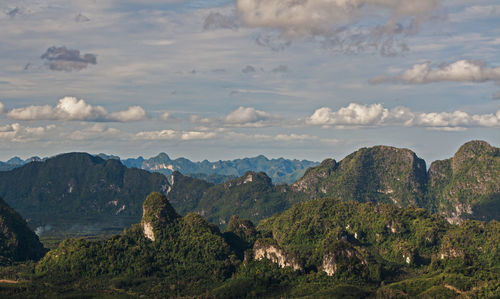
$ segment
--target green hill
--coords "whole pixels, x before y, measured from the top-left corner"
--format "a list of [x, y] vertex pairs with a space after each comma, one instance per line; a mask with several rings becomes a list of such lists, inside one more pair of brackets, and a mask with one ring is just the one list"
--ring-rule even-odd
[[69, 239], [60, 244], [58, 248], [49, 252], [36, 266], [36, 272], [40, 279], [57, 282], [64, 281], [65, 287], [80, 295], [88, 292], [85, 282], [92, 282], [94, 289], [107, 288], [126, 290], [131, 289], [130, 294], [145, 294], [149, 297], [173, 297], [198, 295], [220, 284], [231, 275], [234, 266], [231, 261], [232, 251], [217, 228], [209, 223], [197, 214], [191, 213], [183, 217], [179, 217], [161, 193], [151, 193], [144, 202], [144, 213], [141, 223], [133, 226], [123, 234], [104, 241], [91, 242], [80, 239]]
[[177, 211], [183, 214], [193, 211], [197, 212], [211, 222], [219, 225], [223, 227], [228, 223], [232, 215], [236, 214], [253, 221], [257, 221], [282, 211], [291, 206], [295, 200], [296, 195], [291, 193], [288, 185], [273, 185], [270, 178], [264, 173], [248, 172], [239, 178], [228, 181], [218, 185], [213, 185], [200, 180], [184, 176], [178, 172], [174, 172], [172, 182], [172, 189], [168, 192], [167, 197]]
[[114, 298], [131, 297], [264, 298], [465, 298], [495, 297], [500, 290], [500, 222], [492, 221], [488, 223], [470, 220], [458, 225], [449, 224], [444, 217], [419, 208], [399, 208], [389, 204], [377, 204], [331, 199], [317, 199], [298, 204], [282, 213], [264, 220], [255, 228], [250, 221], [235, 216], [231, 218], [224, 234], [197, 214], [190, 213], [183, 217], [178, 215], [162, 194], [152, 192], [144, 202], [142, 221], [120, 235], [101, 241], [87, 241], [80, 239], [68, 239], [46, 255], [22, 284], [0, 289], [0, 295], [6, 297], [110, 297]]
[[11, 208], [0, 198], [0, 265], [11, 264], [9, 263], [30, 260], [38, 260], [47, 252], [40, 242], [37, 235], [31, 230], [29, 228], [23, 218]]
[[139, 220], [141, 216], [142, 201], [151, 191], [166, 191], [170, 185], [167, 180], [162, 174], [152, 174], [146, 171], [137, 169], [128, 169], [115, 159], [106, 160], [83, 153], [70, 153], [57, 156], [41, 162], [32, 162], [7, 172], [0, 172], [0, 194], [9, 205], [21, 214], [32, 228], [47, 229], [51, 228], [55, 231], [84, 231], [90, 229], [98, 231], [110, 227], [121, 230], [126, 226]]
[[329, 159], [322, 162], [320, 166], [308, 169], [303, 177], [292, 185], [292, 190], [305, 193], [311, 198], [331, 197], [346, 200], [354, 200], [363, 202], [391, 203], [401, 207], [411, 205], [422, 205], [424, 201], [427, 177], [425, 161], [419, 158], [411, 150], [384, 146], [377, 146], [370, 148], [363, 148], [349, 155], [339, 162]]

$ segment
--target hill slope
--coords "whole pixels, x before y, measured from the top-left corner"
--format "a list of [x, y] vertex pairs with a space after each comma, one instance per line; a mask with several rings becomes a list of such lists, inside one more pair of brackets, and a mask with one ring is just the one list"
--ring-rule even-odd
[[40, 242], [37, 235], [31, 230], [29, 228], [23, 218], [11, 208], [0, 198], [0, 265], [2, 265], [14, 262], [30, 260], [38, 260], [47, 252]]
[[211, 222], [224, 227], [232, 215], [236, 214], [256, 222], [288, 208], [295, 202], [296, 195], [291, 193], [288, 185], [273, 185], [270, 178], [263, 172], [257, 173], [249, 171], [239, 178], [228, 181], [218, 185], [213, 185], [200, 180], [184, 176], [178, 172], [174, 172], [172, 176], [172, 189], [168, 192], [167, 197], [177, 211], [183, 214], [194, 211], [203, 216]]

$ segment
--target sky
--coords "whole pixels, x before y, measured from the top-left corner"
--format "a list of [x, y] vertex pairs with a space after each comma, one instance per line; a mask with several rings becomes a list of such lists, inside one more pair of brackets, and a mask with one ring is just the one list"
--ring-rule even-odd
[[461, 144], [478, 138], [500, 147], [500, 4], [493, 0], [172, 0], [10, 0], [0, 2], [0, 161], [13, 157], [50, 156], [60, 153], [77, 151], [113, 154], [122, 157], [153, 156], [161, 152], [194, 160], [223, 160], [260, 155], [321, 161], [326, 158], [340, 159], [359, 148], [383, 144], [411, 149], [428, 162], [451, 157]]

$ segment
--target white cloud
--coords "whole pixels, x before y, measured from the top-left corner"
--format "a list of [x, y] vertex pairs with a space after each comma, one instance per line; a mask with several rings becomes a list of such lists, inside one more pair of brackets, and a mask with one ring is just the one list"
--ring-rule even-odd
[[6, 125], [4, 126], [0, 126], [0, 140], [5, 140], [13, 142], [27, 142], [40, 139], [42, 137], [49, 131], [55, 128], [55, 125], [50, 125], [43, 127], [27, 127], [23, 126], [18, 123]]
[[138, 106], [132, 106], [127, 109], [128, 110], [117, 112], [116, 112], [109, 114], [108, 119], [112, 121], [123, 122], [129, 122], [142, 120], [146, 118], [146, 113], [144, 109], [142, 107]]
[[217, 134], [214, 132], [190, 131], [185, 132], [181, 131], [170, 130], [166, 130], [148, 131], [143, 131], [136, 134], [135, 136], [137, 139], [148, 140], [181, 140], [185, 141], [198, 140], [203, 140], [215, 138]]
[[48, 105], [40, 106], [33, 105], [25, 107], [12, 109], [7, 114], [8, 118], [16, 120], [68, 120], [72, 121], [76, 120], [83, 121], [107, 121], [126, 122], [144, 119], [146, 115], [145, 110], [138, 106], [133, 106], [124, 111], [116, 112], [109, 114], [102, 106], [93, 106], [87, 103], [82, 99], [79, 100], [74, 97], [64, 97], [58, 101], [57, 105], [54, 107]]
[[458, 128], [475, 127], [500, 127], [500, 110], [494, 114], [470, 114], [462, 111], [446, 112], [432, 112], [428, 113], [420, 112], [413, 112], [409, 109], [405, 107], [399, 107], [392, 109], [385, 108], [381, 104], [363, 105], [352, 103], [346, 107], [343, 107], [336, 111], [332, 111], [330, 108], [324, 107], [316, 110], [305, 122], [310, 125], [345, 127], [354, 127], [365, 126], [369, 127], [376, 126], [417, 126], [431, 128], [439, 128], [443, 130], [463, 130]]
[[475, 61], [465, 60], [460, 60], [455, 62], [432, 68], [429, 62], [413, 65], [413, 67], [394, 77], [389, 77], [383, 76], [373, 79], [371, 83], [380, 83], [388, 81], [396, 81], [414, 84], [422, 84], [443, 81], [466, 82], [500, 81], [500, 67], [492, 68], [488, 67], [483, 63]]
[[266, 122], [272, 121], [275, 117], [267, 112], [261, 111], [251, 107], [242, 107], [242, 106], [228, 114], [225, 118], [225, 123], [229, 125], [243, 126], [256, 127], [264, 126]]
[[411, 118], [410, 113], [406, 108], [396, 108], [391, 110], [384, 108], [381, 104], [363, 105], [352, 103], [346, 107], [342, 107], [337, 111], [333, 111], [329, 108], [325, 107], [316, 110], [305, 122], [312, 125], [335, 126], [372, 126], [385, 123], [389, 121], [404, 120], [408, 121]]

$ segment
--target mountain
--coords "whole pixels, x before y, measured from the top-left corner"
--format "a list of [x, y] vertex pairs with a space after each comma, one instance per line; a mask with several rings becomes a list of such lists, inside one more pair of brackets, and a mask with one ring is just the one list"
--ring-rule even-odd
[[411, 205], [422, 205], [425, 198], [427, 176], [425, 161], [417, 157], [415, 153], [407, 149], [403, 149], [386, 146], [377, 146], [370, 148], [363, 148], [349, 155], [339, 162], [329, 159], [322, 162], [319, 166], [308, 169], [303, 177], [292, 185], [292, 190], [299, 192], [304, 192], [312, 198], [330, 197], [363, 202], [392, 203], [400, 207]]
[[493, 147], [484, 141], [472, 141], [463, 145], [451, 159], [432, 162], [429, 171], [429, 197], [432, 204], [431, 208], [437, 212], [445, 215], [450, 222], [458, 222], [467, 218], [471, 219], [488, 220], [495, 219], [500, 220], [500, 148]]
[[218, 185], [214, 185], [200, 180], [185, 176], [178, 172], [172, 173], [172, 188], [167, 194], [168, 199], [180, 214], [195, 211], [210, 221], [224, 227], [230, 219], [232, 215], [236, 214], [242, 217], [256, 222], [273, 214], [284, 210], [293, 204], [298, 196], [290, 192], [290, 188], [286, 185], [273, 185], [270, 178], [263, 172], [259, 173], [248, 171], [242, 177], [225, 182]]
[[319, 166], [308, 169], [303, 177], [291, 185], [292, 192], [304, 192], [308, 198], [323, 198], [327, 197], [361, 202], [384, 203], [391, 203], [399, 207], [414, 206], [425, 208], [433, 212], [445, 215], [449, 222], [457, 223], [466, 219], [489, 220], [500, 220], [500, 149], [492, 146], [483, 141], [472, 141], [463, 145], [451, 159], [433, 162], [427, 172], [426, 163], [410, 150], [384, 146], [377, 146], [369, 148], [363, 148], [349, 155], [339, 162], [332, 159], [326, 159]]
[[193, 175], [198, 178], [204, 178], [214, 182], [220, 182], [244, 175], [247, 171], [264, 172], [272, 179], [275, 184], [282, 183], [291, 183], [302, 176], [307, 168], [318, 165], [319, 163], [305, 160], [290, 160], [282, 158], [269, 160], [263, 155], [251, 158], [238, 159], [230, 161], [224, 161], [210, 162], [206, 160], [199, 162], [193, 162], [184, 158], [180, 158], [173, 160], [165, 153], [160, 153], [158, 156], [147, 159], [140, 157], [136, 159], [128, 159], [122, 160], [122, 163], [128, 167], [134, 167], [154, 172], [159, 172], [170, 176], [174, 171], [178, 171], [186, 175]]
[[174, 297], [207, 298], [466, 298], [487, 298], [497, 296], [500, 277], [500, 221], [485, 222], [468, 220], [459, 225], [449, 224], [444, 217], [416, 207], [399, 208], [391, 204], [374, 204], [323, 198], [300, 203], [282, 213], [264, 220], [256, 227], [248, 220], [235, 216], [231, 218], [224, 233], [194, 212], [181, 218], [161, 193], [152, 193], [144, 200], [142, 221], [118, 236], [99, 241], [88, 241], [81, 239], [67, 239], [39, 261], [23, 283], [0, 289], [0, 297], [52, 297], [62, 294], [67, 297], [138, 297], [167, 298]]
[[41, 161], [43, 160], [39, 157], [36, 156], [23, 160], [22, 159], [18, 157], [14, 157], [10, 159], [6, 162], [0, 162], [0, 171], [8, 171], [13, 169], [24, 165], [25, 164], [35, 161]]
[[57, 231], [71, 231], [100, 230], [107, 227], [121, 230], [125, 226], [136, 222], [140, 219], [142, 202], [146, 195], [153, 191], [166, 191], [169, 187], [168, 181], [162, 174], [153, 174], [143, 170], [127, 168], [115, 159], [106, 160], [84, 153], [69, 153], [50, 158], [42, 162], [32, 162], [7, 172], [0, 172], [0, 194], [8, 204], [26, 218], [30, 226], [39, 230], [50, 229]]
[[37, 235], [30, 229], [22, 217], [10, 207], [0, 198], [0, 265], [11, 264], [9, 263], [30, 260], [38, 260], [47, 252], [40, 242]]

